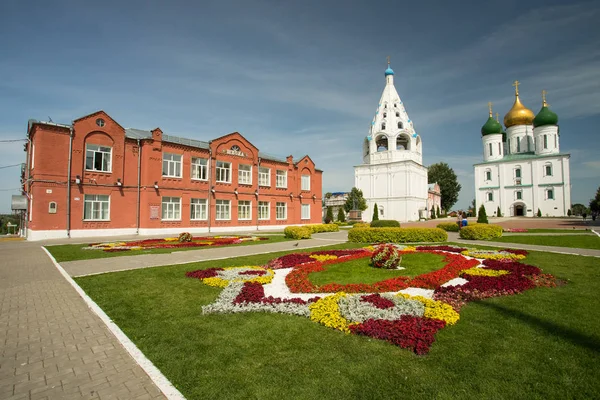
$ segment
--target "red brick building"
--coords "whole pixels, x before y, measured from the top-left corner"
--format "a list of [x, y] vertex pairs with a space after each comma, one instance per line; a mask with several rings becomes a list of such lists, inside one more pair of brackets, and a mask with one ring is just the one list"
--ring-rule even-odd
[[322, 173], [307, 155], [296, 161], [290, 156], [284, 159], [264, 154], [240, 134], [236, 132], [206, 142], [163, 134], [159, 128], [149, 131], [124, 128], [103, 111], [74, 120], [71, 126], [30, 120], [28, 126], [27, 161], [23, 173], [24, 191], [29, 200], [25, 223], [28, 240], [49, 238], [103, 236], [122, 234], [174, 234], [182, 232], [222, 232], [238, 230], [264, 230], [294, 225], [321, 222]]

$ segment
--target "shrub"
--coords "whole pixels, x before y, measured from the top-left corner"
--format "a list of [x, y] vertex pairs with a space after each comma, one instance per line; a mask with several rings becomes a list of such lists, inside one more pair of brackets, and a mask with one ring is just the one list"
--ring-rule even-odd
[[337, 219], [341, 222], [345, 222], [346, 220], [344, 211], [342, 207], [340, 207], [338, 213]]
[[289, 226], [284, 229], [284, 234], [286, 238], [297, 239], [309, 239], [311, 236], [311, 230], [306, 226]]
[[311, 234], [313, 233], [330, 232], [335, 232], [339, 231], [339, 226], [336, 224], [312, 224], [310, 225], [305, 225], [304, 227], [308, 228]]
[[443, 229], [444, 231], [451, 232], [457, 232], [459, 231], [459, 227], [457, 222], [451, 222], [453, 223], [448, 222], [446, 223], [441, 223], [437, 225], [437, 228]]
[[193, 237], [189, 232], [184, 232], [179, 234], [178, 239], [179, 243], [187, 243], [192, 241]]
[[571, 209], [568, 209], [567, 214], [569, 217], [572, 215]]
[[488, 221], [485, 208], [484, 205], [481, 205], [478, 213], [479, 215], [477, 221], [479, 223], [487, 224], [488, 222]]
[[376, 268], [393, 269], [397, 268], [402, 258], [397, 249], [394, 245], [388, 244], [384, 244], [377, 247], [372, 254], [371, 259], [372, 265]]
[[439, 218], [441, 217], [440, 208], [441, 207], [437, 206], [436, 213], [436, 218], [440, 219]]
[[432, 207], [430, 211], [430, 219], [435, 219], [436, 217], [435, 213], [435, 209], [432, 205]]
[[400, 227], [400, 223], [398, 221], [394, 220], [375, 220], [371, 222], [370, 227], [376, 228], [385, 227]]
[[443, 230], [438, 228], [363, 228], [355, 227], [348, 232], [348, 241], [358, 243], [400, 243], [423, 242], [442, 242], [447, 241], [448, 234]]
[[497, 217], [502, 217], [501, 210], [499, 206], [498, 205], [497, 212]]
[[374, 207], [373, 216], [372, 220], [375, 221], [379, 220], [378, 207], [376, 203], [375, 203]]
[[369, 228], [370, 226], [370, 224], [368, 223], [360, 222], [356, 222], [353, 226], [353, 228]]
[[326, 216], [324, 220], [325, 223], [328, 224], [332, 222], [333, 220], [333, 211], [330, 205], [329, 207], [328, 205], [327, 209]]
[[481, 224], [475, 224], [477, 225], [467, 226], [462, 228], [459, 234], [460, 238], [470, 240], [490, 240], [494, 238], [498, 238], [502, 236], [503, 228], [497, 225]]
[[537, 217], [542, 217], [542, 214], [540, 209], [538, 207], [537, 213]]

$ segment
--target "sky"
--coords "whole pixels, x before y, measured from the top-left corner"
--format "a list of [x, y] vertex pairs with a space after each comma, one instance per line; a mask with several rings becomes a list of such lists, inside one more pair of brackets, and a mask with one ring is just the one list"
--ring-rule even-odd
[[354, 184], [354, 166], [362, 162], [362, 143], [368, 131], [385, 84], [386, 55], [395, 71], [395, 86], [422, 141], [424, 166], [446, 161], [455, 172], [462, 187], [455, 209], [466, 209], [474, 197], [473, 165], [484, 158], [480, 130], [488, 116], [487, 102], [492, 102], [501, 119], [514, 102], [513, 80], [520, 80], [520, 100], [536, 114], [541, 107], [541, 90], [547, 90], [547, 101], [559, 117], [561, 153], [571, 153], [572, 203], [588, 204], [600, 184], [600, 2], [556, 1], [334, 1], [323, 0], [283, 1], [226, 0], [214, 1], [45, 1], [1, 0], [0, 5], [0, 213], [10, 212], [11, 194], [19, 194], [19, 168], [7, 166], [24, 162], [23, 142], [6, 142], [25, 138], [29, 118], [66, 124], [102, 109], [123, 126], [141, 129], [161, 128], [164, 133], [207, 141], [237, 130], [262, 151], [280, 156], [308, 154], [323, 173], [323, 192], [349, 191]]

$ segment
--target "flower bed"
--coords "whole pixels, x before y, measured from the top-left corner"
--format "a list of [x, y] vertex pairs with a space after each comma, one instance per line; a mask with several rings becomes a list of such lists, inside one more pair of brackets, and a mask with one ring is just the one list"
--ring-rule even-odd
[[230, 245], [237, 244], [248, 241], [259, 241], [268, 240], [268, 237], [248, 236], [225, 236], [203, 237], [193, 237], [188, 233], [183, 233], [178, 237], [159, 239], [148, 239], [136, 241], [122, 242], [92, 243], [83, 249], [102, 250], [106, 252], [127, 251], [149, 249], [162, 249], [181, 248]]
[[[319, 287], [311, 284], [307, 277], [309, 273], [323, 270], [323, 266], [355, 259], [371, 257], [372, 249], [336, 250], [286, 255], [270, 261], [263, 267], [254, 266], [206, 269], [188, 272], [186, 276], [199, 279], [206, 284], [224, 288], [215, 302], [202, 307], [203, 313], [272, 312], [300, 315], [331, 328], [350, 334], [361, 335], [387, 341], [395, 345], [412, 350], [417, 354], [426, 354], [435, 340], [435, 333], [444, 327], [458, 322], [460, 309], [468, 302], [493, 297], [518, 294], [526, 290], [541, 286], [551, 287], [556, 285], [554, 277], [543, 273], [540, 269], [514, 260], [514, 252], [504, 249], [485, 259], [475, 259], [456, 253], [467, 249], [448, 248], [443, 251], [438, 246], [406, 249], [412, 251], [444, 254], [447, 264], [441, 269], [412, 278], [402, 276], [368, 285], [364, 284], [347, 285], [327, 284]], [[274, 279], [275, 274], [287, 274], [285, 281], [292, 292], [320, 293], [312, 298], [302, 297], [293, 294], [281, 297], [265, 296], [265, 286]], [[411, 292], [421, 290], [432, 297], [397, 292], [408, 287]], [[486, 251], [489, 256], [494, 251]]]

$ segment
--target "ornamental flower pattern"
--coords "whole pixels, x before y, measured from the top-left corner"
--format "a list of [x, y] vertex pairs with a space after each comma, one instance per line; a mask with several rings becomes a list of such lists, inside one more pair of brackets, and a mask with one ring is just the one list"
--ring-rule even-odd
[[[460, 320], [459, 310], [469, 302], [486, 298], [517, 294], [536, 287], [556, 287], [556, 279], [551, 275], [545, 274], [537, 267], [515, 261], [514, 255], [525, 257], [527, 252], [508, 249], [481, 252], [449, 246], [420, 246], [416, 248], [399, 248], [400, 252], [425, 252], [444, 255], [447, 264], [441, 269], [412, 278], [400, 277], [372, 284], [343, 285], [333, 284], [314, 286], [308, 279], [308, 273], [321, 271], [328, 265], [356, 259], [365, 258], [366, 264], [374, 248], [324, 251], [289, 254], [270, 261], [266, 265], [207, 269], [187, 272], [186, 276], [200, 280], [205, 284], [224, 288], [215, 302], [202, 307], [202, 313], [270, 312], [290, 314], [306, 317], [325, 326], [350, 334], [360, 335], [383, 340], [421, 355], [426, 354], [435, 340], [436, 332], [446, 326], [455, 324]], [[277, 279], [288, 284], [290, 295], [282, 297], [265, 296], [265, 290], [276, 274], [288, 275]], [[472, 258], [476, 255], [486, 255], [481, 258]], [[300, 294], [295, 297], [293, 288]], [[309, 299], [307, 293], [315, 293]], [[414, 295], [418, 291], [424, 295]]]
[[124, 242], [116, 242], [94, 243], [90, 244], [82, 249], [89, 250], [102, 250], [105, 252], [116, 252], [137, 250], [154, 249], [186, 248], [195, 247], [220, 246], [232, 245], [250, 241], [260, 241], [269, 240], [269, 237], [249, 236], [222, 236], [200, 237], [193, 237], [190, 233], [184, 232], [177, 237], [173, 237], [160, 239], [148, 239], [136, 241]]

